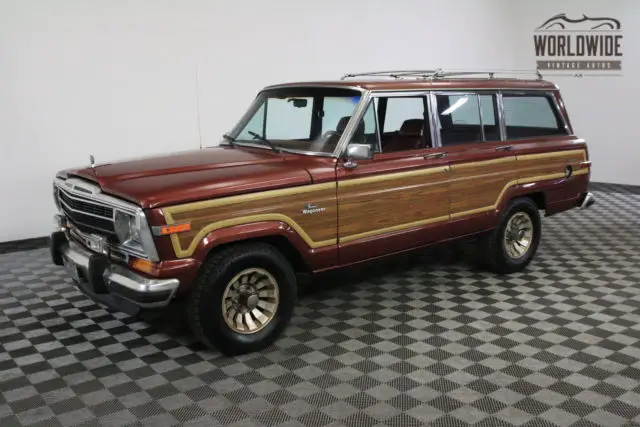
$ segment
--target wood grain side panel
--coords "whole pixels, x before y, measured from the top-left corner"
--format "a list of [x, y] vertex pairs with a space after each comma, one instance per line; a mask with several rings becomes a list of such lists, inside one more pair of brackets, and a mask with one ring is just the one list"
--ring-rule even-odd
[[[221, 228], [264, 221], [280, 221], [288, 224], [313, 248], [336, 244], [337, 222], [337, 209], [335, 184], [318, 186], [312, 191], [306, 188], [298, 192], [264, 192], [258, 197], [236, 197], [217, 199], [209, 203], [195, 204], [190, 207], [185, 205], [172, 209], [165, 209], [168, 223], [190, 222], [192, 230], [172, 236], [179, 256], [189, 256], [195, 249], [199, 241], [211, 232]], [[307, 202], [325, 210], [319, 212], [306, 214], [302, 212]]]
[[[341, 181], [337, 185], [339, 204], [336, 198], [336, 183], [317, 184], [223, 198], [168, 207], [162, 210], [168, 224], [189, 221], [193, 228], [188, 232], [171, 235], [171, 242], [178, 257], [191, 256], [199, 243], [207, 234], [221, 228], [264, 221], [280, 221], [291, 226], [311, 248], [319, 248], [352, 241], [464, 217], [495, 209], [500, 203], [506, 191], [514, 185], [562, 178], [567, 164], [574, 165], [576, 175], [588, 173], [588, 168], [579, 169], [580, 163], [586, 160], [586, 150], [578, 150], [520, 155], [489, 160], [454, 164], [398, 173], [388, 173]], [[301, 213], [306, 203], [312, 203], [325, 211], [309, 214]]]
[[426, 224], [435, 221], [447, 220], [449, 208], [448, 174], [442, 171], [448, 171], [448, 167], [436, 167], [417, 174], [402, 176], [386, 180], [377, 179], [369, 180], [364, 179], [358, 182], [347, 181], [339, 183], [339, 238], [342, 243], [362, 238]]
[[452, 217], [458, 217], [493, 209], [499, 200], [505, 188], [514, 184], [517, 178], [516, 157], [512, 156], [483, 162], [456, 164], [452, 165], [451, 200], [451, 209]]
[[517, 155], [518, 179], [524, 183], [547, 179], [552, 179], [552, 177], [560, 177], [564, 175], [565, 167], [571, 164], [575, 171], [581, 162], [586, 160], [586, 150], [571, 150], [558, 152], [527, 155]]

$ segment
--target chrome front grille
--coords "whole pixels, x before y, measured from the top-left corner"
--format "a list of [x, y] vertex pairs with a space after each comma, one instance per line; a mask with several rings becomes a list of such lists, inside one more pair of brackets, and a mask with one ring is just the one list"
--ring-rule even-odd
[[117, 241], [114, 224], [114, 209], [99, 203], [86, 197], [76, 195], [62, 188], [58, 187], [56, 196], [64, 213], [72, 224], [84, 233], [105, 235], [112, 243]]
[[114, 215], [114, 209], [109, 207], [100, 205], [88, 200], [72, 196], [63, 190], [59, 194], [59, 200], [69, 209], [91, 215], [112, 220]]

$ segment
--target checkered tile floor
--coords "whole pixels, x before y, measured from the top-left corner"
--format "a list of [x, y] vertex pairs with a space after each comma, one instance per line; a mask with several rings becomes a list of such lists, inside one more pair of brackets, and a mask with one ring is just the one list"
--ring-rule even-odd
[[179, 425], [294, 426], [459, 426], [640, 426], [640, 194], [597, 192], [598, 203], [591, 208], [544, 219], [544, 237], [537, 258], [525, 273], [502, 277], [479, 271], [444, 248], [348, 275], [336, 284], [336, 277], [321, 280], [313, 286], [322, 290], [303, 295], [290, 328], [274, 347], [262, 352], [229, 359], [195, 344], [178, 312], [167, 318], [133, 318], [109, 312], [87, 299], [71, 285], [62, 268], [52, 266], [44, 249], [0, 255], [0, 426], [175, 426]]

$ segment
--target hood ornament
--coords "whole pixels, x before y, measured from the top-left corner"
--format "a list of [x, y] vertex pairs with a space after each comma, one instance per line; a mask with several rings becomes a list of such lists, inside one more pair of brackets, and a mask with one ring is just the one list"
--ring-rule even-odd
[[91, 155], [89, 156], [90, 166], [91, 168], [96, 176], [97, 176], [97, 171], [95, 169], [95, 159], [93, 155]]

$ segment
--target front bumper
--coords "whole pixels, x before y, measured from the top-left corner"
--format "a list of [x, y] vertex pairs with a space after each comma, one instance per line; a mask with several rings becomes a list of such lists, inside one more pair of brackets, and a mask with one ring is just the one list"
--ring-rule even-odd
[[89, 250], [72, 239], [68, 238], [64, 230], [60, 230], [52, 233], [50, 241], [53, 264], [64, 265], [74, 281], [83, 292], [96, 301], [104, 304], [119, 311], [134, 314], [142, 308], [157, 308], [169, 305], [180, 285], [180, 281], [176, 278], [158, 279], [152, 279], [141, 275], [120, 264], [114, 262], [106, 255]]

